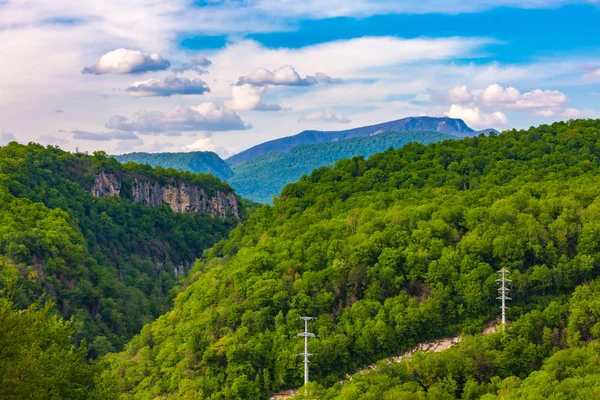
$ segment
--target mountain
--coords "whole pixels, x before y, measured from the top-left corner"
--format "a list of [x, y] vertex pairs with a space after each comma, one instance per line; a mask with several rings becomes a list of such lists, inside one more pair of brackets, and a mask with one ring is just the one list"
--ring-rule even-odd
[[359, 137], [331, 142], [297, 146], [287, 152], [271, 152], [245, 162], [237, 163], [230, 165], [235, 174], [228, 181], [241, 196], [262, 203], [270, 203], [274, 196], [278, 195], [284, 186], [301, 178], [315, 169], [332, 164], [341, 159], [357, 156], [367, 156], [393, 148], [399, 148], [410, 142], [417, 142], [425, 144], [446, 140], [456, 139], [456, 136], [435, 132], [385, 132], [373, 136]]
[[163, 168], [172, 168], [177, 170], [186, 171], [197, 173], [211, 174], [222, 180], [225, 180], [233, 176], [233, 172], [228, 165], [214, 152], [199, 152], [175, 153], [151, 153], [137, 152], [113, 156], [121, 163], [134, 162], [140, 164], [147, 164], [153, 166], [159, 166]]
[[304, 131], [296, 135], [273, 140], [255, 146], [230, 157], [226, 161], [230, 164], [248, 161], [274, 151], [285, 153], [295, 147], [301, 145], [329, 142], [363, 136], [370, 136], [389, 131], [399, 132], [414, 131], [432, 131], [460, 137], [475, 135], [481, 132], [496, 131], [491, 129], [480, 131], [475, 131], [467, 126], [463, 120], [446, 117], [409, 117], [398, 120], [362, 127], [339, 131], [320, 131], [312, 130]]
[[[600, 386], [597, 378], [600, 331], [600, 245], [597, 237], [600, 231], [600, 120], [574, 120], [522, 130], [423, 145], [415, 143], [371, 156], [340, 160], [332, 167], [323, 167], [284, 188], [273, 206], [263, 206], [203, 255], [190, 272], [185, 289], [177, 297], [171, 310], [143, 328], [122, 353], [106, 355], [105, 387], [118, 388], [122, 398], [174, 398], [265, 399], [278, 390], [299, 387], [303, 384], [300, 354], [304, 341], [296, 335], [304, 328], [299, 316], [312, 316], [308, 329], [317, 336], [309, 345], [312, 389], [320, 393], [308, 398], [348, 399], [403, 398], [420, 399], [595, 398]], [[506, 267], [512, 278], [507, 331], [482, 338], [468, 336], [452, 351], [435, 354], [416, 354], [411, 364], [392, 365], [382, 362], [377, 373], [362, 375], [357, 383], [339, 383], [357, 369], [437, 338], [481, 332], [486, 323], [499, 315], [497, 272]], [[552, 396], [551, 388], [561, 389], [576, 394]]]
[[85, 337], [91, 357], [118, 349], [145, 325], [169, 309], [179, 275], [186, 271], [203, 252], [224, 236], [245, 217], [245, 209], [231, 187], [211, 175], [198, 175], [130, 163], [123, 165], [99, 151], [92, 156], [67, 153], [57, 148], [12, 143], [0, 149], [0, 292], [11, 294], [17, 308], [24, 309], [33, 305], [40, 298], [55, 304], [51, 312], [57, 312], [64, 318], [75, 318], [75, 343]]
[[124, 163], [129, 161], [185, 171], [211, 174], [227, 181], [241, 196], [252, 201], [262, 203], [270, 203], [285, 185], [294, 181], [320, 167], [332, 164], [341, 159], [362, 155], [366, 156], [383, 151], [391, 147], [398, 148], [412, 141], [424, 143], [464, 137], [498, 132], [492, 129], [477, 131], [470, 128], [461, 119], [426, 117], [410, 117], [399, 120], [341, 131], [305, 131], [297, 135], [266, 142], [235, 155], [224, 161], [213, 152], [168, 153], [133, 153], [114, 156], [117, 160]]

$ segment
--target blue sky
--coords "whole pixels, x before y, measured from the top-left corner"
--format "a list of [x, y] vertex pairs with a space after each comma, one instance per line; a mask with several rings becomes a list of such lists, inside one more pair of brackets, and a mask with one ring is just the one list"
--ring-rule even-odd
[[23, 2], [0, 0], [0, 140], [38, 141], [72, 150], [105, 150], [109, 152], [211, 150], [224, 157], [271, 138], [292, 135], [305, 129], [338, 130], [416, 115], [447, 116], [464, 119], [473, 128], [518, 128], [572, 118], [597, 118], [600, 111], [600, 35], [596, 34], [600, 11], [599, 1], [533, 0], [502, 0], [444, 1], [440, 0], [270, 1], [106, 0], [102, 2], [61, 0]]

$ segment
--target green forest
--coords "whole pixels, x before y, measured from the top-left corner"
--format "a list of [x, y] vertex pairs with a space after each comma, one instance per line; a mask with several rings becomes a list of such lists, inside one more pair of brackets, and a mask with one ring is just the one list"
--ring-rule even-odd
[[227, 185], [208, 175], [199, 175], [130, 164], [123, 165], [101, 152], [91, 155], [67, 153], [57, 148], [30, 144], [26, 146], [13, 143], [0, 148], [0, 257], [3, 267], [0, 273], [0, 289], [7, 292], [17, 308], [24, 309], [38, 301], [54, 303], [55, 307], [47, 311], [52, 314], [56, 309], [63, 318], [73, 318], [74, 341], [85, 339], [88, 345], [88, 356], [93, 357], [118, 350], [146, 324], [167, 311], [177, 290], [177, 272], [192, 266], [194, 260], [238, 223], [235, 218], [219, 219], [206, 214], [174, 214], [166, 204], [156, 209], [128, 200], [128, 192], [123, 189], [121, 198], [95, 198], [89, 193], [98, 172], [110, 172], [120, 177], [124, 189], [136, 177], [158, 182], [183, 181], [201, 186], [211, 193], [217, 190], [232, 191]]
[[138, 152], [119, 155], [115, 155], [114, 158], [123, 163], [132, 162], [140, 164], [148, 164], [155, 167], [171, 168], [177, 170], [213, 175], [222, 180], [225, 180], [233, 176], [233, 172], [227, 163], [223, 160], [214, 152], [207, 152], [195, 151], [197, 152], [173, 153], [150, 153]]
[[[126, 399], [167, 398], [260, 399], [282, 389], [302, 386], [302, 366], [298, 357], [304, 343], [294, 335], [301, 330], [301, 314], [318, 318], [310, 327], [319, 338], [310, 342], [312, 380], [334, 397], [341, 391], [335, 384], [360, 367], [413, 347], [416, 343], [460, 333], [475, 334], [498, 315], [496, 269], [507, 267], [513, 280], [509, 319], [515, 321], [521, 316], [533, 326], [520, 332], [517, 324], [506, 333], [534, 354], [513, 366], [498, 359], [501, 370], [465, 371], [462, 378], [431, 364], [430, 382], [393, 380], [384, 374], [373, 375], [388, 383], [380, 390], [411, 391], [424, 397], [431, 388], [456, 383], [454, 392], [448, 389], [450, 398], [463, 397], [468, 376], [471, 393], [494, 393], [499, 379], [525, 379], [527, 374], [544, 366], [545, 359], [573, 346], [585, 353], [583, 345], [594, 339], [595, 314], [563, 309], [545, 331], [544, 310], [567, 302], [575, 288], [593, 281], [599, 272], [600, 203], [596, 200], [600, 187], [600, 121], [579, 120], [494, 135], [422, 145], [412, 144], [369, 157], [343, 160], [285, 187], [272, 207], [262, 207], [204, 255], [189, 274], [189, 287], [175, 299], [173, 309], [142, 329], [122, 353], [106, 356], [109, 368], [105, 375]], [[361, 387], [366, 398], [378, 398], [378, 390], [367, 383]], [[583, 321], [579, 341], [563, 339], [577, 336], [570, 318]], [[539, 337], [557, 344], [537, 351]], [[484, 341], [504, 340], [493, 334]], [[501, 348], [489, 350], [501, 357]], [[508, 349], [519, 355], [519, 348]], [[400, 394], [394, 398], [412, 398]]]
[[[210, 399], [263, 399], [280, 390], [302, 387], [302, 340], [295, 335], [304, 328], [298, 316], [313, 316], [310, 328], [318, 337], [310, 341], [311, 382], [296, 398], [333, 399], [587, 399], [600, 397], [600, 155], [600, 120], [572, 120], [532, 128], [428, 144], [413, 143], [370, 156], [349, 158], [319, 169], [284, 187], [272, 206], [262, 206], [227, 233], [227, 226], [213, 227], [224, 238], [205, 250], [194, 249], [195, 265], [160, 297], [163, 302], [122, 350], [106, 354], [79, 332], [81, 321], [93, 315], [85, 297], [74, 297], [65, 303], [58, 292], [73, 293], [63, 271], [89, 281], [92, 288], [109, 297], [91, 271], [109, 271], [115, 244], [87, 227], [80, 203], [60, 189], [62, 173], [70, 164], [46, 173], [32, 171], [52, 170], [54, 159], [84, 159], [94, 167], [113, 162], [100, 154], [90, 158], [33, 145], [4, 147], [28, 160], [0, 170], [3, 184], [2, 220], [13, 221], [11, 235], [0, 233], [2, 295], [0, 341], [0, 397], [14, 399], [27, 392], [31, 398]], [[400, 363], [379, 362], [374, 372], [352, 376], [357, 369], [407, 350], [424, 341], [462, 334], [465, 340], [443, 353], [420, 353]], [[480, 337], [484, 325], [498, 317], [497, 269], [510, 269], [511, 289], [507, 331]], [[85, 204], [136, 208], [126, 200], [89, 198]], [[61, 320], [45, 297], [52, 297], [58, 308], [79, 303], [82, 312], [67, 312]], [[141, 274], [134, 279], [118, 287], [138, 289]], [[48, 371], [57, 359], [65, 359], [55, 376]], [[133, 252], [149, 238], [138, 237]], [[159, 240], [164, 246], [173, 238], [167, 234]], [[5, 156], [5, 165], [12, 165], [15, 156]], [[7, 372], [17, 359], [17, 372]], [[179, 216], [167, 214], [166, 224]], [[39, 377], [25, 372], [40, 369]], [[127, 164], [134, 175], [138, 166]], [[136, 253], [141, 261], [149, 255]]]
[[284, 186], [299, 179], [320, 167], [331, 165], [342, 159], [358, 156], [367, 157], [390, 148], [399, 148], [408, 143], [415, 142], [426, 144], [457, 138], [453, 135], [436, 132], [420, 131], [398, 132], [389, 131], [376, 135], [308, 145], [300, 145], [287, 152], [271, 152], [248, 161], [230, 164], [234, 174], [227, 180], [241, 196], [262, 203], [270, 204], [275, 196], [280, 193]]

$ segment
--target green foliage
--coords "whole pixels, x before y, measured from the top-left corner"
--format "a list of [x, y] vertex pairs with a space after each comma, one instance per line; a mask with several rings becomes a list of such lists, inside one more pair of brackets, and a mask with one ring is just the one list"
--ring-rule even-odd
[[72, 341], [72, 321], [65, 321], [55, 316], [50, 316], [51, 302], [42, 307], [34, 304], [23, 310], [15, 310], [11, 301], [3, 297], [0, 301], [0, 398], [7, 400], [31, 399], [36, 400], [96, 399], [100, 400], [117, 398], [113, 388], [97, 383], [101, 366], [88, 363], [85, 358], [86, 350], [84, 346], [73, 346]]
[[[296, 356], [304, 344], [294, 336], [301, 329], [300, 314], [317, 317], [310, 327], [320, 338], [310, 342], [312, 380], [330, 387], [361, 366], [405, 350], [421, 342], [461, 332], [479, 332], [485, 322], [498, 314], [495, 271], [502, 267], [510, 268], [513, 288], [509, 320], [529, 312], [513, 346], [507, 349], [515, 360], [501, 374], [484, 363], [477, 381], [469, 382], [446, 372], [470, 369], [457, 357], [438, 375], [434, 358], [421, 380], [406, 379], [383, 398], [443, 399], [469, 391], [471, 398], [495, 391], [493, 376], [516, 376], [522, 379], [543, 363], [554, 347], [562, 348], [564, 341], [575, 346], [597, 335], [594, 304], [580, 312], [573, 302], [568, 320], [561, 304], [575, 287], [600, 275], [600, 247], [598, 243], [600, 212], [600, 121], [580, 120], [500, 134], [425, 145], [409, 144], [368, 158], [356, 157], [316, 171], [297, 182], [286, 186], [272, 207], [262, 207], [204, 255], [191, 272], [189, 288], [176, 297], [173, 309], [142, 329], [122, 353], [107, 356], [112, 375], [127, 398], [168, 398], [260, 399], [279, 389], [302, 386], [302, 368]], [[342, 398], [381, 398], [376, 396], [359, 397], [371, 383], [364, 383], [362, 388], [350, 385]], [[543, 340], [552, 344], [545, 347], [538, 343], [539, 329]], [[501, 356], [499, 347], [493, 347], [490, 357]], [[560, 329], [558, 340], [553, 336], [555, 328]]]
[[[533, 311], [520, 317], [505, 332], [485, 336], [467, 336], [459, 345], [440, 353], [426, 353], [420, 352], [400, 363], [380, 362], [375, 372], [354, 375], [342, 384], [333, 385], [321, 398], [327, 400], [348, 400], [421, 398], [426, 399], [586, 399], [597, 398], [600, 393], [600, 344], [594, 328], [600, 321], [599, 307], [600, 281], [596, 281], [591, 285], [583, 285], [578, 288], [568, 302], [553, 301], [545, 309]], [[591, 342], [569, 343], [569, 336], [595, 337]], [[580, 320], [584, 314], [586, 321]]]
[[233, 172], [227, 163], [221, 159], [218, 155], [212, 152], [163, 153], [147, 153], [138, 152], [114, 156], [114, 158], [123, 163], [132, 162], [139, 164], [147, 164], [155, 167], [170, 168], [177, 170], [186, 171], [194, 173], [211, 174], [220, 179], [225, 180], [233, 176]]
[[271, 152], [248, 161], [230, 165], [235, 174], [227, 180], [241, 196], [262, 203], [271, 203], [273, 197], [279, 194], [284, 186], [299, 179], [317, 168], [330, 165], [341, 159], [359, 156], [367, 156], [393, 148], [399, 148], [411, 142], [416, 142], [426, 144], [439, 141], [456, 139], [456, 137], [446, 134], [435, 132], [427, 132], [412, 131], [408, 132], [387, 132], [371, 136], [353, 138], [339, 141], [297, 146], [288, 152]]
[[[128, 163], [125, 167], [100, 151], [91, 156], [67, 153], [57, 148], [30, 144], [26, 146], [13, 143], [0, 149], [0, 255], [14, 262], [17, 279], [11, 278], [10, 284], [16, 287], [14, 298], [19, 307], [26, 308], [43, 294], [54, 302], [61, 315], [66, 318], [75, 317], [74, 327], [77, 339], [84, 337], [89, 341], [91, 357], [117, 350], [143, 326], [169, 309], [173, 294], [171, 290], [177, 282], [176, 275], [191, 266], [195, 259], [237, 224], [237, 220], [215, 218], [205, 214], [174, 214], [167, 205], [156, 208], [148, 207], [128, 199], [128, 190], [122, 190], [122, 198], [94, 198], [89, 191], [98, 172], [111, 172], [120, 179], [124, 189], [135, 178], [165, 183], [174, 181], [203, 186], [209, 194], [219, 190], [228, 192], [232, 189], [214, 177], [160, 169]], [[0, 266], [0, 290], [8, 284], [6, 266]]]

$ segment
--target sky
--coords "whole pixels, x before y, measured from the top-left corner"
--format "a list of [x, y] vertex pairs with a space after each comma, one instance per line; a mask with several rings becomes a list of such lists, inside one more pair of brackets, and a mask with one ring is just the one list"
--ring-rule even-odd
[[600, 34], [596, 33], [600, 15], [600, 0], [477, 0], [465, 1], [445, 0], [301, 0], [102, 0], [0, 0], [0, 145], [14, 140], [24, 143], [32, 141], [73, 151], [104, 151], [115, 154], [138, 151], [158, 152], [213, 151], [225, 158], [264, 141], [295, 134], [307, 129], [340, 130], [419, 115], [459, 117], [474, 129], [516, 129], [573, 118], [600, 118]]

